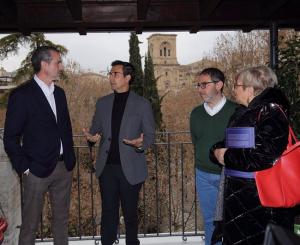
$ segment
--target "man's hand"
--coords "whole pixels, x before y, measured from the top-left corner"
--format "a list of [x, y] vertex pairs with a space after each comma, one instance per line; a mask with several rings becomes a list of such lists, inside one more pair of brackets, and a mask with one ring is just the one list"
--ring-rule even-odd
[[93, 142], [94, 143], [98, 142], [101, 138], [101, 135], [98, 133], [94, 134], [96, 135], [91, 135], [86, 128], [83, 128], [82, 130], [85, 137], [86, 137], [87, 141]]
[[227, 148], [219, 148], [221, 149], [216, 149], [214, 150], [214, 154], [220, 164], [225, 165], [224, 160], [224, 155], [227, 150]]
[[139, 138], [133, 139], [131, 140], [127, 139], [123, 139], [123, 142], [128, 145], [130, 145], [137, 148], [141, 148], [143, 145], [143, 133], [142, 133]]

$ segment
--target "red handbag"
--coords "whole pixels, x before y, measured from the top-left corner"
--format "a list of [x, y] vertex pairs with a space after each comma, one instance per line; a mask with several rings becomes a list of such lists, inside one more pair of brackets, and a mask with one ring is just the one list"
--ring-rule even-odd
[[291, 127], [289, 127], [289, 133], [287, 149], [283, 152], [279, 159], [275, 162], [274, 166], [268, 169], [256, 172], [255, 177], [256, 184], [260, 201], [263, 206], [268, 207], [283, 208], [287, 208], [292, 207], [300, 203], [300, 141], [298, 141]]

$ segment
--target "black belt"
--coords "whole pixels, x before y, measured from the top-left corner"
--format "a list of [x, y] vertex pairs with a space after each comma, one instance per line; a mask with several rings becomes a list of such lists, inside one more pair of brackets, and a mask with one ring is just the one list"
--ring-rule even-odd
[[58, 161], [64, 161], [64, 155], [62, 154], [60, 155], [59, 156]]

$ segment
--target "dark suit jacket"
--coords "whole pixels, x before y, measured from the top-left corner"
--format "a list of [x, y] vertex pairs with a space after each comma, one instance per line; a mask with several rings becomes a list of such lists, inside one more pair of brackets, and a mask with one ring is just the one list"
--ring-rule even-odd
[[65, 166], [68, 170], [72, 170], [75, 164], [75, 156], [73, 146], [72, 130], [65, 93], [60, 87], [55, 86], [54, 92], [57, 114], [57, 122], [45, 95], [37, 83], [33, 79], [28, 81], [19, 87], [12, 91], [9, 98], [6, 116], [4, 132], [4, 144], [5, 150], [12, 163], [13, 168], [20, 174], [29, 168], [31, 173], [41, 178], [49, 176], [55, 168], [60, 154], [60, 139], [62, 142]]
[[[126, 105], [121, 123], [119, 137], [119, 145], [121, 165], [125, 176], [129, 183], [133, 185], [145, 181], [147, 174], [147, 168], [145, 156], [144, 152], [136, 152], [135, 148], [124, 143], [123, 144], [123, 139], [129, 139], [131, 140], [140, 137], [141, 133], [144, 133], [143, 148], [146, 150], [150, 145], [154, 143], [155, 137], [155, 125], [152, 108], [150, 102], [146, 99], [130, 91], [126, 104]], [[112, 130], [111, 125], [112, 111], [114, 99], [114, 93], [101, 98], [97, 101], [95, 114], [94, 115], [90, 131], [93, 135], [97, 133], [102, 134], [96, 164], [96, 176], [100, 176], [105, 166], [111, 142], [111, 132]]]

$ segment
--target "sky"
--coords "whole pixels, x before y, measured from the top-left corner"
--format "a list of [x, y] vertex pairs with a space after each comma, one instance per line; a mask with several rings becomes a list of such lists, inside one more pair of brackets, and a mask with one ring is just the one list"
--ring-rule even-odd
[[[46, 38], [57, 44], [60, 44], [66, 47], [69, 51], [67, 55], [64, 59], [64, 64], [70, 60], [79, 64], [82, 69], [86, 71], [90, 71], [98, 73], [106, 73], [111, 62], [117, 59], [127, 61], [129, 60], [129, 45], [128, 41], [131, 33], [90, 33], [81, 36], [77, 33], [67, 33], [63, 34], [45, 34]], [[188, 32], [162, 32], [162, 34], [177, 34], [177, 59], [180, 65], [189, 64], [199, 60], [213, 51], [216, 40], [224, 32], [216, 31], [205, 32], [199, 32], [195, 34], [191, 34]], [[15, 70], [20, 66], [20, 62], [24, 59], [28, 51], [27, 49], [21, 47], [19, 54], [16, 56], [12, 56], [4, 60], [0, 60], [0, 69], [1, 67], [10, 72]], [[148, 43], [147, 42], [147, 38], [154, 33], [147, 32], [138, 35], [139, 41], [143, 43], [139, 44], [141, 57], [147, 52]], [[0, 34], [0, 38], [4, 37], [4, 34]]]

